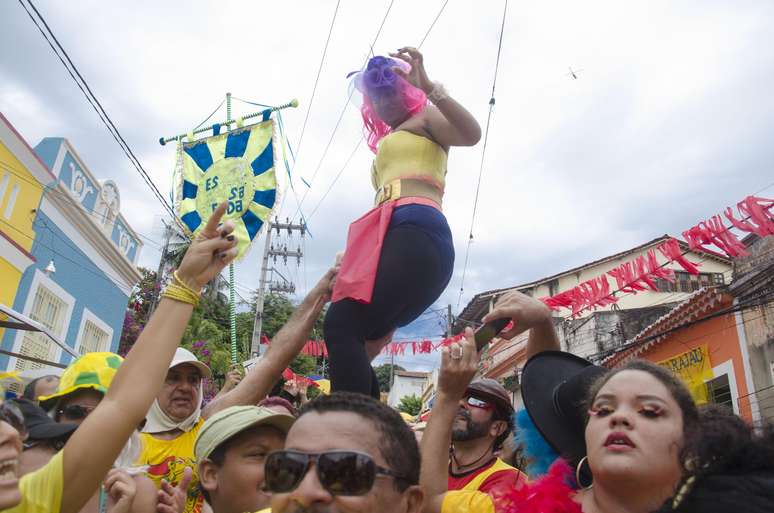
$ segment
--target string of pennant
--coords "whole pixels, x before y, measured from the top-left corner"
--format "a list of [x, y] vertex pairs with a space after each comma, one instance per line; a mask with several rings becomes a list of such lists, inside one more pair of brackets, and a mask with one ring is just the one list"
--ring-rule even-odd
[[[620, 294], [636, 294], [643, 291], [659, 291], [656, 280], [660, 279], [675, 283], [675, 270], [665, 266], [673, 262], [689, 274], [698, 275], [700, 264], [688, 260], [677, 239], [669, 238], [655, 248], [600, 275], [554, 296], [539, 298], [552, 310], [563, 308], [569, 309], [573, 318], [586, 310], [608, 306], [617, 302]], [[717, 214], [681, 233], [691, 251], [715, 254], [721, 253], [732, 259], [750, 255], [744, 245], [730, 229], [734, 228], [763, 237], [774, 235], [774, 199], [750, 196], [736, 204], [738, 219], [730, 207], [725, 209], [722, 216]], [[418, 340], [394, 341], [384, 347], [382, 354], [394, 356], [429, 354], [460, 340], [463, 335], [459, 334], [434, 342], [428, 339]], [[303, 347], [300, 353], [317, 357], [329, 357], [324, 340], [308, 340]], [[659, 265], [656, 252], [660, 253], [665, 261]], [[611, 291], [610, 277], [614, 280], [617, 288]], [[260, 343], [270, 343], [264, 334]], [[725, 225], [724, 217], [731, 225]]]
[[[616, 303], [618, 293], [633, 294], [646, 290], [658, 291], [656, 280], [661, 279], [674, 283], [675, 271], [665, 266], [674, 262], [689, 274], [698, 275], [700, 263], [694, 263], [688, 260], [676, 239], [671, 238], [656, 247], [666, 261], [659, 265], [654, 249], [601, 275], [586, 281], [573, 288], [550, 297], [539, 298], [552, 309], [568, 308], [571, 312], [571, 316], [575, 317], [585, 310], [603, 307]], [[690, 250], [696, 252], [716, 253], [712, 246], [732, 259], [750, 255], [744, 245], [730, 229], [734, 228], [763, 237], [774, 235], [774, 216], [771, 211], [774, 206], [774, 200], [755, 196], [749, 196], [736, 204], [739, 220], [729, 206], [722, 214], [731, 225], [727, 227], [721, 215], [715, 215], [681, 233]], [[611, 292], [608, 276], [615, 280], [617, 289]]]

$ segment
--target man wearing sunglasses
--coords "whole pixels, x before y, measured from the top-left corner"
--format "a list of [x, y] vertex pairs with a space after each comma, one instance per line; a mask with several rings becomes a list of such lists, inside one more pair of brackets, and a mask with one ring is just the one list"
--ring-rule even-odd
[[265, 462], [265, 488], [272, 493], [271, 508], [272, 513], [296, 513], [318, 511], [344, 511], [354, 513], [418, 513], [422, 508], [423, 493], [419, 486], [420, 457], [415, 437], [398, 413], [384, 404], [364, 395], [340, 392], [327, 396], [321, 396], [302, 406], [299, 417], [288, 432], [285, 449], [271, 453]]
[[513, 409], [510, 396], [506, 389], [495, 380], [485, 378], [475, 380], [468, 385], [453, 422], [448, 484], [448, 490], [472, 490], [489, 493], [521, 486], [526, 482], [526, 476], [517, 469], [507, 464], [495, 455], [511, 432]]
[[[442, 351], [436, 399], [422, 441], [423, 466], [421, 483], [426, 496], [424, 509], [425, 513], [455, 513], [467, 511], [498, 513], [519, 508], [507, 499], [510, 491], [526, 484], [526, 476], [494, 457], [494, 449], [505, 440], [513, 410], [507, 390], [492, 380], [481, 379], [470, 382], [479, 369], [479, 358], [473, 331], [466, 327], [463, 340]], [[526, 351], [527, 358], [542, 351], [558, 349], [559, 343], [554, 329], [550, 310], [541, 302], [517, 291], [513, 291], [504, 295], [490, 313], [481, 320], [485, 323], [501, 318], [510, 318], [514, 327], [499, 335], [508, 339], [529, 330]], [[443, 475], [448, 468], [449, 476], [444, 480]], [[450, 441], [452, 445], [451, 457], [448, 449]]]

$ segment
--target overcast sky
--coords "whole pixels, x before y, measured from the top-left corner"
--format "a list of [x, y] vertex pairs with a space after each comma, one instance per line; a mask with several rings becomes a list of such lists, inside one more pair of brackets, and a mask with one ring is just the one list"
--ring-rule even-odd
[[[456, 314], [476, 292], [528, 282], [639, 244], [665, 233], [675, 234], [772, 183], [774, 115], [774, 37], [771, 29], [774, 1], [619, 1], [591, 2], [511, 2], [507, 14], [500, 67], [473, 241], [461, 303], [458, 298], [482, 147], [451, 149], [444, 209], [454, 234], [457, 254], [454, 277], [436, 307], [450, 304]], [[184, 132], [200, 123], [230, 91], [238, 98], [274, 105], [298, 98], [301, 106], [283, 113], [291, 142], [299, 157], [294, 173], [309, 180], [320, 166], [303, 205], [313, 236], [307, 239], [305, 265], [276, 266], [302, 290], [313, 284], [344, 244], [348, 223], [371, 207], [370, 151], [362, 144], [323, 203], [319, 202], [361, 137], [361, 121], [350, 104], [326, 157], [320, 160], [347, 97], [346, 73], [360, 67], [390, 2], [341, 0], [303, 142], [298, 142], [336, 1], [221, 2], [62, 2], [38, 0], [34, 2], [161, 191], [170, 192], [175, 146], [160, 147], [158, 137]], [[162, 209], [95, 114], [18, 2], [0, 3], [0, 109], [33, 147], [44, 136], [67, 136], [96, 177], [114, 180], [120, 188], [122, 214], [145, 240], [139, 265], [156, 267], [160, 253]], [[503, 3], [450, 0], [422, 48], [430, 78], [439, 81], [485, 125], [491, 90]], [[380, 55], [405, 45], [418, 45], [444, 2], [395, 0], [374, 49]], [[258, 285], [262, 237], [237, 268], [238, 292], [245, 297]], [[436, 336], [442, 331], [440, 319], [433, 312], [399, 336]], [[292, 191], [286, 191], [280, 216], [292, 216], [298, 207]], [[234, 101], [235, 116], [246, 114], [257, 108]], [[403, 366], [425, 366], [425, 359], [402, 358]], [[294, 183], [299, 197], [307, 190], [299, 180]], [[225, 108], [212, 121], [225, 120]]]

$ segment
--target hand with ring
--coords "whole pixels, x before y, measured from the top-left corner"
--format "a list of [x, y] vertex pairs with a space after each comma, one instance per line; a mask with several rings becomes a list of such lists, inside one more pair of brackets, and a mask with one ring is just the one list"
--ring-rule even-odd
[[444, 347], [442, 351], [441, 366], [438, 381], [438, 392], [450, 400], [457, 401], [462, 398], [469, 383], [478, 371], [479, 357], [475, 343], [473, 329], [466, 328], [463, 339], [458, 342], [453, 342], [449, 347]]

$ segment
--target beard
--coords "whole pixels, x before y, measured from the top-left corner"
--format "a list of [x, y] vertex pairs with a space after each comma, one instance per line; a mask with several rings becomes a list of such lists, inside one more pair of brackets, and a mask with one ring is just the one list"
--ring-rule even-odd
[[[456, 416], [465, 421], [465, 427], [461, 429], [454, 428], [452, 432], [452, 441], [466, 441], [473, 440], [485, 437], [489, 432], [491, 422], [486, 422], [478, 423], [472, 420], [469, 412], [465, 410], [461, 410]], [[457, 419], [455, 417], [455, 424]]]

